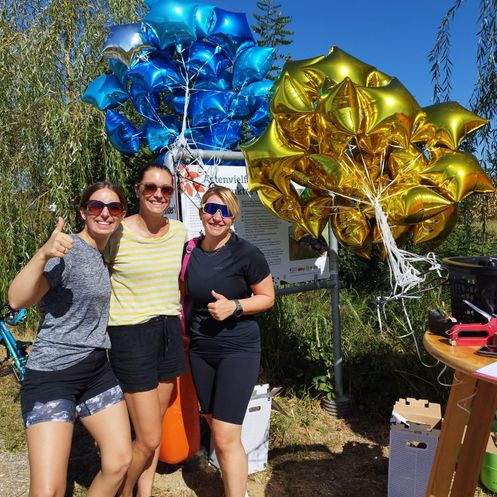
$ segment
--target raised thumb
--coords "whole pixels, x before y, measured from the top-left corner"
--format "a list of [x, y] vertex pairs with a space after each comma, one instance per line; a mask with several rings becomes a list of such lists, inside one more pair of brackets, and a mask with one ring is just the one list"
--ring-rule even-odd
[[64, 219], [61, 217], [59, 217], [55, 228], [53, 232], [54, 233], [59, 233], [63, 230], [65, 223]]
[[221, 294], [218, 293], [213, 290], [212, 289], [211, 293], [217, 301], [218, 300], [225, 299], [225, 297]]

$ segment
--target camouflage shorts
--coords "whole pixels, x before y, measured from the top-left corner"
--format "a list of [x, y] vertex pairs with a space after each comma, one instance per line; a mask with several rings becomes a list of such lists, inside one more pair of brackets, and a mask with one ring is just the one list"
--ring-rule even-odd
[[56, 421], [73, 423], [76, 416], [87, 417], [123, 400], [124, 396], [107, 358], [106, 351], [96, 350], [77, 364], [63, 370], [49, 371], [42, 371], [26, 368], [26, 375], [21, 388], [21, 405], [24, 422], [26, 428], [34, 424], [49, 421]]

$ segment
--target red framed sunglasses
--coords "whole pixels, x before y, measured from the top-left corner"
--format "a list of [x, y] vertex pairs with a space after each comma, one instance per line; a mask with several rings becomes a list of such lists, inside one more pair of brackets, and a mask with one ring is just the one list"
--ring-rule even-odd
[[173, 187], [169, 185], [165, 185], [159, 186], [154, 183], [140, 183], [142, 186], [144, 195], [149, 196], [155, 194], [158, 189], [159, 189], [163, 197], [164, 196], [170, 196], [174, 193], [174, 189]]
[[102, 212], [105, 207], [107, 207], [109, 214], [114, 217], [117, 217], [122, 215], [124, 211], [123, 205], [119, 202], [106, 203], [96, 200], [90, 200], [86, 205], [86, 209], [88, 213], [92, 216], [99, 216]]

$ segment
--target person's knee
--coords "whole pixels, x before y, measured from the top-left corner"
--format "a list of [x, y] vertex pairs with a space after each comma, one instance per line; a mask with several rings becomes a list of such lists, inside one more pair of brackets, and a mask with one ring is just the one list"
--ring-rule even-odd
[[106, 475], [120, 477], [124, 477], [131, 463], [132, 457], [132, 452], [130, 447], [125, 449], [117, 450], [102, 455], [101, 466], [103, 475]]
[[135, 441], [135, 448], [148, 455], [152, 454], [161, 444], [161, 432], [152, 432], [147, 434], [146, 434], [136, 438]]
[[222, 430], [213, 430], [213, 436], [216, 449], [222, 452], [227, 452], [236, 448], [241, 444], [241, 440], [240, 435], [238, 432]]

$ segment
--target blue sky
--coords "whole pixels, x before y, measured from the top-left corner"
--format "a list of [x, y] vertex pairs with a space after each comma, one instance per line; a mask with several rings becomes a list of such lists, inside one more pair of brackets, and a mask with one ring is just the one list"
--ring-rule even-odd
[[[437, 30], [442, 18], [455, 0], [340, 0], [278, 0], [283, 14], [293, 17], [289, 28], [295, 32], [293, 44], [286, 49], [294, 59], [301, 59], [327, 53], [332, 46], [336, 45], [356, 57], [399, 79], [408, 89], [422, 106], [431, 105], [433, 88], [428, 55], [435, 42]], [[451, 98], [466, 106], [470, 97], [476, 70], [475, 62], [478, 4], [475, 0], [467, 0], [459, 10], [451, 28], [452, 37], [453, 87]], [[257, 12], [255, 0], [215, 0], [206, 2], [223, 9], [246, 13], [251, 25], [255, 23], [252, 13]]]

